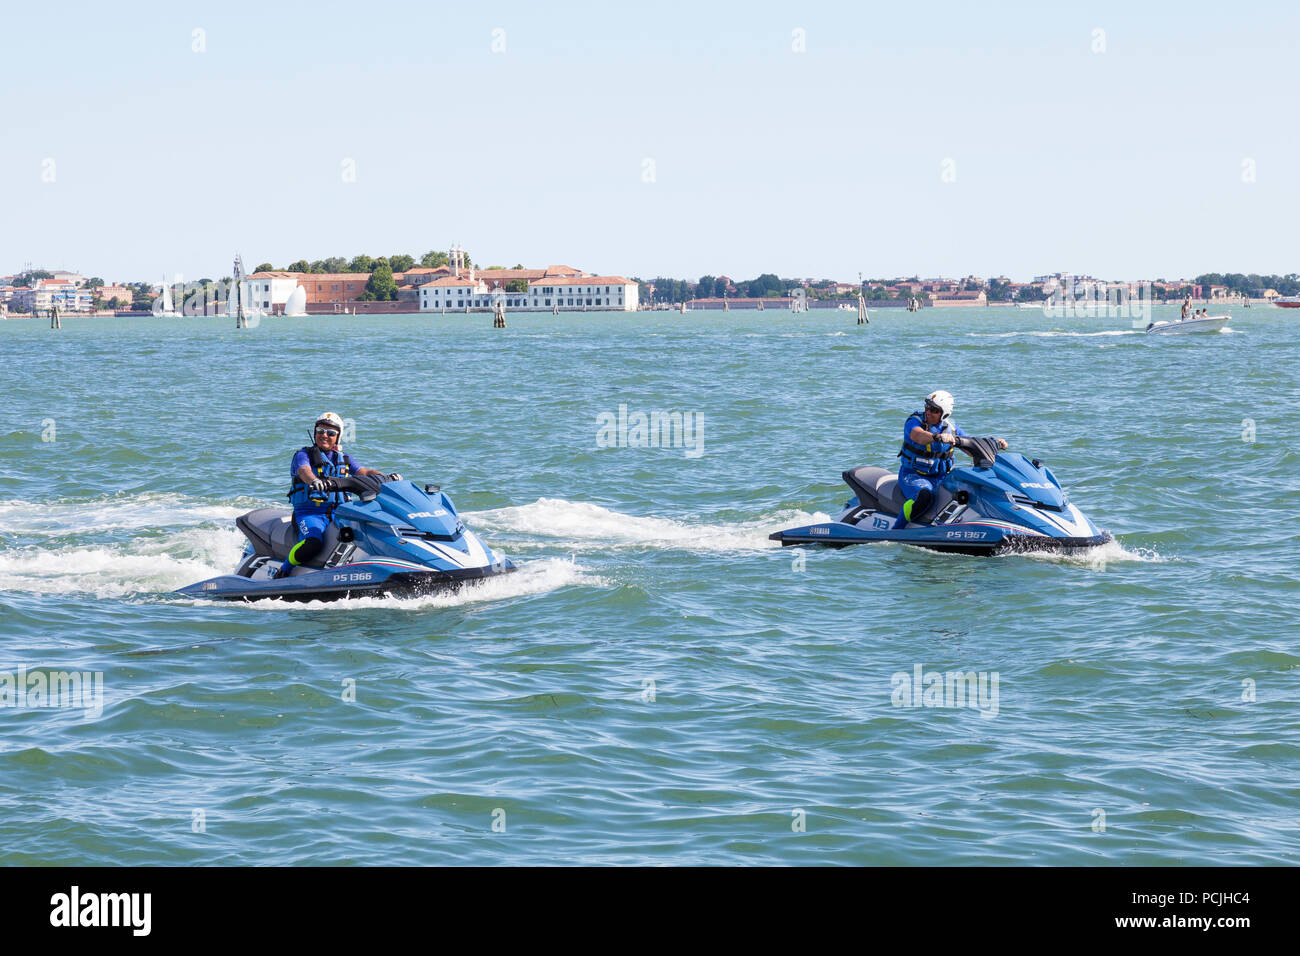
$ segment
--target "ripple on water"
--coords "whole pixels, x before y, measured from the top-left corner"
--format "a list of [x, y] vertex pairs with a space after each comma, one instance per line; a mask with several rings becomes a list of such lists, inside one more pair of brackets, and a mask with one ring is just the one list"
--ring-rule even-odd
[[[624, 863], [1185, 865], [1297, 864], [1297, 611], [1293, 532], [1284, 513], [1300, 451], [1278, 442], [1262, 409], [1297, 401], [1295, 323], [1252, 309], [1241, 335], [1146, 337], [1124, 320], [1057, 317], [992, 307], [977, 314], [885, 314], [860, 330], [841, 315], [641, 315], [634, 327], [589, 314], [519, 317], [505, 339], [484, 334], [480, 316], [361, 317], [340, 327], [355, 381], [407, 381], [410, 387], [323, 398], [298, 391], [308, 320], [284, 319], [235, 336], [225, 322], [71, 321], [58, 341], [0, 322], [0, 349], [23, 374], [7, 384], [8, 431], [0, 435], [0, 680], [20, 667], [103, 672], [103, 708], [11, 707], [0, 747], [1, 863], [51, 863], [27, 845], [33, 832], [66, 863], [114, 865]], [[323, 401], [357, 423], [350, 449], [364, 463], [443, 483], [474, 530], [517, 562], [519, 571], [448, 595], [303, 604], [193, 602], [170, 591], [234, 568], [242, 542], [231, 520], [245, 509], [282, 504], [287, 459]], [[933, 387], [954, 391], [962, 425], [1046, 459], [1078, 505], [1117, 540], [1084, 553], [1011, 555], [985, 560], [892, 546], [780, 550], [768, 533], [825, 519], [848, 497], [838, 475], [851, 465], [894, 463], [901, 419]], [[596, 447], [596, 417], [620, 406], [701, 415], [702, 455], [677, 447]], [[922, 671], [998, 674], [997, 707], [895, 705], [895, 675]], [[921, 357], [945, 347], [944, 382], [921, 381], [914, 362], [862, 362], [871, 350]], [[1160, 382], [1164, 442], [1152, 457], [1149, 382]], [[458, 360], [429, 365], [431, 341]], [[41, 441], [44, 418], [58, 421], [58, 441]], [[190, 829], [194, 810], [206, 813], [206, 833]], [[231, 367], [250, 388], [230, 389]]]

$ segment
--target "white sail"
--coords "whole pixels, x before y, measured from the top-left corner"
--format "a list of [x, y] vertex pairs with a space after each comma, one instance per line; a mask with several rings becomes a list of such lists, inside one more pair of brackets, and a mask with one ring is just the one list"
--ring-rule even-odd
[[172, 300], [170, 288], [164, 275], [161, 287], [161, 294], [152, 303], [151, 310], [155, 316], [164, 317], [178, 317]]
[[238, 316], [239, 310], [239, 283], [236, 281], [231, 281], [227, 304], [227, 316], [233, 318]]
[[285, 306], [284, 314], [287, 316], [303, 316], [307, 315], [306, 306], [306, 291], [301, 285], [297, 285], [289, 296]]

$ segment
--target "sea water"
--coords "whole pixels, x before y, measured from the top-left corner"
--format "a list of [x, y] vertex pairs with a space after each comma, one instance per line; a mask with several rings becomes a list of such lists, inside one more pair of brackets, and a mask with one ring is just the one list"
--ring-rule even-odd
[[[0, 322], [6, 377], [0, 447], [0, 862], [35, 864], [433, 864], [448, 863], [1223, 864], [1300, 862], [1300, 587], [1297, 583], [1297, 317], [1277, 309], [1237, 310], [1223, 334], [1146, 337], [1126, 317], [1059, 318], [1024, 309], [872, 311], [870, 326], [843, 312], [511, 314], [503, 331], [485, 314], [266, 319], [246, 331], [223, 319], [66, 319], [58, 332], [37, 319]], [[363, 464], [442, 484], [475, 532], [518, 563], [519, 572], [451, 595], [299, 605], [183, 600], [172, 589], [234, 569], [242, 544], [232, 520], [246, 509], [284, 504], [290, 458], [324, 410], [347, 419], [346, 449]], [[904, 419], [937, 387], [955, 394], [957, 423], [1044, 461], [1114, 543], [1077, 556], [965, 557], [891, 545], [781, 550], [767, 535], [834, 515], [848, 496], [839, 473], [857, 464], [894, 467]]]

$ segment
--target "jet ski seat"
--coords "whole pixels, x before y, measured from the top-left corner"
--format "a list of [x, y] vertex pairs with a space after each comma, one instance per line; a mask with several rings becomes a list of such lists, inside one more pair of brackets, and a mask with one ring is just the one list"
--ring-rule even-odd
[[[263, 508], [254, 510], [236, 518], [236, 524], [252, 545], [256, 554], [268, 556], [275, 560], [283, 561], [300, 538], [289, 510], [274, 508]], [[310, 566], [322, 566], [323, 561], [331, 554], [338, 542], [338, 529], [331, 523], [327, 528], [324, 538], [324, 546], [318, 556], [318, 561], [309, 563]]]
[[[897, 484], [897, 473], [881, 468], [872, 466], [860, 466], [842, 473], [843, 479], [857, 495], [861, 507], [891, 515], [899, 515], [906, 500]], [[933, 502], [926, 513], [913, 515], [913, 523], [926, 523], [952, 500], [952, 495], [947, 488], [941, 486], [936, 489]]]
[[873, 510], [896, 515], [903, 508], [904, 500], [902, 494], [898, 487], [896, 473], [875, 466], [860, 466], [843, 472], [842, 478], [856, 494], [861, 505]]

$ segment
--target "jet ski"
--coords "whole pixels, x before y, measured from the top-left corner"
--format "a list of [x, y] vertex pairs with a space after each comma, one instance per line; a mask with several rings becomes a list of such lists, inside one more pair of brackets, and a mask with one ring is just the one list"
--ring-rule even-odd
[[516, 566], [502, 554], [485, 546], [474, 533], [466, 529], [448, 496], [435, 485], [418, 486], [410, 480], [389, 480], [377, 475], [330, 478], [328, 489], [357, 495], [335, 507], [316, 563], [292, 567], [289, 575], [275, 576], [299, 536], [289, 509], [259, 508], [235, 519], [247, 542], [236, 572], [192, 584], [175, 592], [190, 597], [249, 601], [269, 598], [322, 601], [353, 597], [387, 595], [404, 596], [456, 589], [467, 583], [514, 571]]
[[842, 473], [853, 493], [837, 520], [776, 532], [768, 536], [784, 546], [815, 544], [838, 548], [862, 543], [897, 542], [945, 552], [979, 555], [1029, 551], [1073, 551], [1095, 547], [1112, 540], [1070, 502], [1056, 477], [1037, 459], [1030, 460], [1017, 453], [999, 452], [995, 438], [958, 437], [956, 446], [973, 457], [973, 466], [954, 468], [937, 487], [928, 514], [914, 515], [914, 520], [896, 531], [893, 527], [904, 503], [895, 472], [863, 465]]

